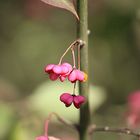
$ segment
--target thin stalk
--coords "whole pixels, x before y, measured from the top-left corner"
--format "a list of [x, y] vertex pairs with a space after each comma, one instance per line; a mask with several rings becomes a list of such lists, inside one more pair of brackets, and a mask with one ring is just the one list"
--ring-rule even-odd
[[77, 52], [78, 56], [78, 67], [79, 71], [81, 69], [80, 62], [81, 64], [80, 60], [81, 56], [80, 55], [80, 50], [81, 46], [79, 44], [78, 49], [78, 54]]
[[73, 86], [73, 95], [75, 95], [76, 85], [76, 81]]
[[[80, 18], [80, 19], [77, 25], [77, 38], [81, 39], [85, 43], [83, 47], [81, 47], [80, 52], [80, 64], [81, 70], [88, 74], [88, 0], [77, 0], [77, 11]], [[89, 104], [87, 101], [87, 103], [83, 105], [80, 109], [80, 113], [79, 128], [79, 132], [80, 140], [87, 140], [87, 130], [90, 120]], [[88, 85], [88, 81], [84, 82], [80, 82], [79, 85], [79, 94], [85, 96], [87, 99], [88, 102], [88, 96], [89, 90]]]
[[68, 52], [69, 50], [73, 48], [74, 50], [74, 47], [77, 43], [77, 45], [80, 44], [80, 40], [78, 39], [76, 40], [72, 43], [70, 45], [65, 51], [61, 57], [59, 61], [59, 64], [61, 64], [64, 57]]
[[71, 48], [72, 54], [73, 66], [73, 68], [76, 68], [76, 64], [75, 55], [74, 48]]

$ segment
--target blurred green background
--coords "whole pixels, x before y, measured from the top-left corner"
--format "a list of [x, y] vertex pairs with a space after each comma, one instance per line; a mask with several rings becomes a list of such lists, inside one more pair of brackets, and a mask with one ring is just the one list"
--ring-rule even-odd
[[[48, 77], [44, 72], [45, 65], [49, 63], [58, 63], [60, 56], [72, 41], [76, 40], [76, 20], [74, 16], [67, 11], [46, 5], [38, 0], [1, 0], [0, 3], [0, 140], [28, 140], [35, 139], [35, 137], [43, 132], [43, 123], [49, 112], [54, 111], [73, 122], [78, 122], [78, 110], [73, 107], [67, 108], [59, 101], [59, 95], [63, 92], [72, 92], [72, 86], [67, 82], [62, 83], [49, 81]], [[91, 32], [89, 36], [89, 63], [90, 71], [89, 75], [90, 85], [90, 109], [92, 113], [92, 121], [99, 126], [107, 125], [116, 127], [119, 126], [126, 126], [125, 119], [125, 113], [127, 109], [126, 104], [128, 94], [140, 88], [140, 0], [89, 0], [89, 28]], [[54, 120], [51, 124], [49, 131], [50, 135], [54, 135], [66, 140], [73, 140], [77, 139], [77, 133], [69, 128], [61, 124]], [[103, 134], [95, 134], [94, 139], [118, 140], [120, 135], [108, 134]], [[65, 58], [66, 61], [71, 62], [71, 55], [69, 54]], [[121, 136], [124, 139], [132, 139], [127, 137]]]

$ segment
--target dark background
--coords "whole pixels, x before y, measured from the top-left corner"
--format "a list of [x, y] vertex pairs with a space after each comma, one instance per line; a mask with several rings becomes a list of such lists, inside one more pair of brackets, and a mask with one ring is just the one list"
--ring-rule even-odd
[[[71, 85], [67, 82], [63, 83], [55, 82], [50, 82], [47, 75], [44, 72], [45, 65], [49, 63], [58, 63], [62, 54], [72, 41], [76, 40], [76, 19], [70, 12], [46, 5], [38, 0], [1, 0], [0, 3], [0, 131], [0, 139], [5, 140], [23, 140], [34, 139], [34, 137], [41, 134], [43, 126], [43, 122], [49, 112], [54, 111], [66, 118], [71, 120], [77, 123], [78, 117], [78, 112], [73, 106], [69, 108], [65, 108], [63, 104], [59, 102], [59, 94], [66, 91], [72, 91]], [[126, 126], [125, 119], [125, 114], [127, 110], [126, 104], [128, 94], [140, 89], [140, 0], [89, 0], [89, 28], [91, 32], [89, 36], [89, 65], [90, 71], [89, 76], [91, 91], [90, 95], [94, 97], [90, 99], [91, 109], [93, 115], [93, 122], [100, 126], [108, 125], [111, 126]], [[51, 135], [55, 135], [64, 139], [76, 139], [75, 134], [71, 129], [66, 130], [65, 126], [55, 122], [51, 124], [50, 133]], [[118, 135], [97, 134], [95, 139], [106, 139], [110, 140], [114, 139], [118, 139]], [[71, 55], [69, 54], [65, 58], [66, 61], [71, 62]], [[65, 131], [60, 131], [61, 127]]]

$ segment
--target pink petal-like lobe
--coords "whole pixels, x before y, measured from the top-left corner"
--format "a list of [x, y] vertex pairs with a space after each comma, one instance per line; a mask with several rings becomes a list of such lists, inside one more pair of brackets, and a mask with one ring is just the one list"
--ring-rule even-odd
[[35, 140], [49, 140], [48, 137], [44, 136], [40, 136], [35, 138], [37, 139]]
[[59, 78], [62, 83], [66, 78], [66, 76], [60, 76]]
[[61, 101], [66, 105], [64, 106], [68, 107], [72, 104], [73, 100], [73, 96], [71, 94], [67, 93], [63, 93], [60, 97], [60, 101]]
[[56, 74], [61, 74], [62, 73], [62, 69], [60, 65], [55, 65], [52, 70], [54, 70], [52, 71]]
[[69, 72], [69, 68], [67, 66], [63, 65], [61, 65], [61, 70], [62, 68], [61, 74], [65, 74]]
[[74, 70], [69, 74], [68, 79], [68, 80], [72, 82], [72, 83], [76, 81], [77, 79], [77, 75], [76, 70]]
[[84, 81], [84, 73], [82, 71], [78, 70], [76, 70], [77, 76], [77, 80], [82, 81]]
[[68, 63], [64, 62], [66, 63], [61, 64], [65, 66], [69, 69], [69, 72], [73, 71], [72, 70], [72, 66]]
[[73, 103], [76, 108], [79, 109], [81, 105], [85, 102], [85, 97], [80, 95], [75, 96], [77, 95], [73, 96]]
[[50, 73], [55, 65], [53, 64], [49, 64], [45, 67], [45, 71], [46, 73]]
[[53, 81], [58, 80], [56, 79], [60, 76], [54, 73], [50, 73], [49, 78]]

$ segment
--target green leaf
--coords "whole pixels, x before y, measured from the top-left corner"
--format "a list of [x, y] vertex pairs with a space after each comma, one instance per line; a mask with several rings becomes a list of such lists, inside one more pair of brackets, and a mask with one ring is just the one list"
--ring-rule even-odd
[[40, 0], [47, 4], [57, 7], [65, 9], [71, 12], [75, 15], [78, 20], [79, 20], [79, 18], [74, 6], [73, 2], [69, 0]]

